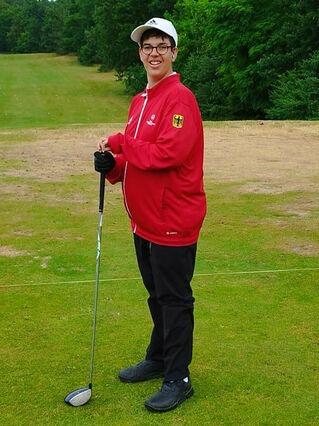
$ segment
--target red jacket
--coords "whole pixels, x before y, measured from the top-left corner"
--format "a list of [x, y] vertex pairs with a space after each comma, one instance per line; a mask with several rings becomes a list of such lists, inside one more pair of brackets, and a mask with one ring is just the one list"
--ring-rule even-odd
[[160, 82], [152, 88], [148, 89], [134, 97], [129, 112], [125, 133], [119, 133], [107, 139], [113, 153], [117, 154], [115, 167], [106, 177], [111, 183], [122, 182], [124, 201], [127, 212], [131, 220], [133, 232], [145, 239], [158, 244], [176, 246], [188, 245], [196, 242], [206, 211], [206, 201], [203, 186], [203, 131], [200, 113], [195, 97], [190, 90], [180, 83], [179, 74], [173, 74]]

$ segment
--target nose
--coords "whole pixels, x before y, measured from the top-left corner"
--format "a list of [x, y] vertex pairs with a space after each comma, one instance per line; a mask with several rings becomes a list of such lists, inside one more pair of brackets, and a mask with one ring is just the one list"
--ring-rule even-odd
[[[157, 46], [152, 46], [152, 50], [149, 55], [156, 56], [158, 55], [157, 48]], [[153, 53], [154, 51], [155, 48], [155, 54]]]

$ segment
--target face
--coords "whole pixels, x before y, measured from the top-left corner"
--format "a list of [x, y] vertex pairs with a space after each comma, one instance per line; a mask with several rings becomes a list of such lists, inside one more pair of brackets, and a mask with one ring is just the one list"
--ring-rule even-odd
[[[142, 48], [139, 48], [139, 52], [140, 58], [144, 66], [147, 73], [148, 82], [150, 87], [152, 87], [173, 72], [172, 65], [176, 58], [178, 50], [177, 47], [173, 49], [169, 48], [166, 53], [162, 54], [158, 53], [157, 50], [153, 48], [152, 52], [146, 55], [142, 50]], [[165, 45], [170, 46], [170, 41], [168, 37], [162, 38], [153, 36], [143, 41], [143, 46], [148, 45], [154, 46]]]

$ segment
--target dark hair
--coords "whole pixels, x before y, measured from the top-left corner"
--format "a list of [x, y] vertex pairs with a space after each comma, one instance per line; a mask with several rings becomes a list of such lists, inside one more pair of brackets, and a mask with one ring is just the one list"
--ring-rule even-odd
[[153, 37], [158, 37], [162, 38], [163, 41], [165, 39], [163, 38], [168, 38], [170, 40], [170, 44], [172, 48], [172, 49], [176, 47], [175, 41], [174, 41], [173, 37], [172, 37], [164, 32], [155, 28], [150, 28], [152, 29], [149, 29], [144, 32], [143, 33], [140, 40], [140, 46], [142, 46], [144, 41], [149, 38], [155, 36]]

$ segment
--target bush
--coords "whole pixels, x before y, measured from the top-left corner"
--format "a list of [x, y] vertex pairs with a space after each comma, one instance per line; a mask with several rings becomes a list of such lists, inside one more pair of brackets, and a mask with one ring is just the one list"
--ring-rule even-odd
[[200, 108], [203, 119], [210, 119], [217, 120], [233, 118], [227, 98], [225, 89], [218, 73], [218, 69], [220, 65], [220, 60], [216, 57], [203, 54], [198, 56], [197, 53], [190, 55], [187, 60], [181, 71], [181, 78], [184, 84], [194, 93]]
[[145, 70], [142, 64], [136, 64], [130, 66], [124, 71], [122, 75], [118, 75], [119, 79], [123, 78], [128, 93], [134, 95], [142, 91], [145, 87], [147, 83], [147, 79]]
[[81, 47], [79, 51], [79, 55], [78, 59], [81, 64], [86, 65], [91, 65], [95, 63], [99, 63], [101, 62], [97, 54], [97, 38], [96, 29], [95, 27], [91, 27], [90, 29], [85, 32], [86, 44]]
[[279, 80], [278, 84], [271, 93], [271, 99], [273, 106], [267, 110], [267, 117], [271, 119], [280, 119], [319, 120], [319, 49], [307, 60], [303, 61], [298, 69], [289, 72], [283, 75]]

